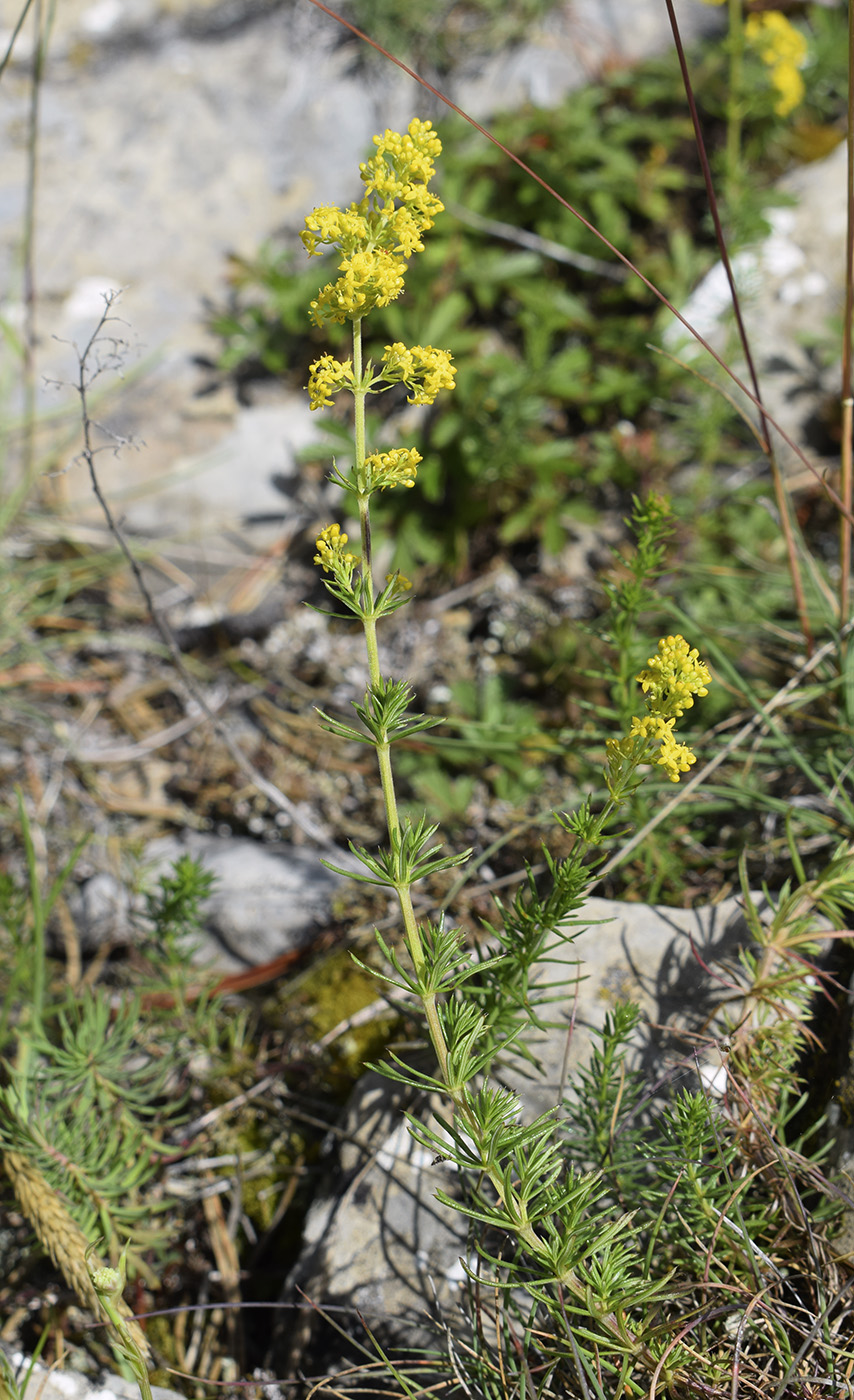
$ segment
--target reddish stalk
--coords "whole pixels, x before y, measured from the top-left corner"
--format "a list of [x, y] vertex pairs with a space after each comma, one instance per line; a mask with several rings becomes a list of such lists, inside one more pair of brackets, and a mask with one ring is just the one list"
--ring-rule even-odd
[[[852, 315], [854, 311], [854, 16], [849, 6], [848, 53], [849, 80], [848, 89], [847, 159], [847, 212], [845, 306], [843, 324], [841, 397], [842, 415], [840, 496], [850, 510], [852, 499], [852, 369]], [[839, 606], [840, 624], [848, 620], [850, 595], [852, 536], [850, 519], [843, 514], [840, 519], [840, 569]]]

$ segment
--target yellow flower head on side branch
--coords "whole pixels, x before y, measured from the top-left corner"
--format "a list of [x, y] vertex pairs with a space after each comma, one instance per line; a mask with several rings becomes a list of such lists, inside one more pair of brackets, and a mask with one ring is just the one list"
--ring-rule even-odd
[[629, 734], [621, 739], [607, 741], [608, 763], [606, 777], [613, 796], [622, 801], [637, 767], [642, 763], [651, 761], [664, 768], [670, 781], [677, 783], [696, 761], [696, 757], [688, 746], [678, 741], [674, 732], [676, 720], [694, 703], [694, 697], [706, 696], [712, 678], [708, 669], [700, 659], [696, 648], [690, 648], [684, 638], [679, 634], [660, 639], [657, 651], [636, 678], [644, 690], [647, 712], [646, 716], [633, 718]]
[[390, 489], [399, 486], [409, 488], [414, 486], [417, 474], [417, 466], [423, 459], [416, 449], [397, 448], [386, 452], [375, 453], [366, 457], [364, 465], [365, 487], [369, 491]]
[[329, 354], [325, 354], [310, 366], [308, 388], [311, 410], [333, 405], [332, 395], [344, 388], [352, 389], [354, 382], [352, 364], [352, 360], [341, 362]]
[[407, 400], [410, 404], [431, 405], [442, 389], [453, 390], [455, 386], [455, 378], [451, 355], [448, 351], [417, 345], [407, 349], [400, 341], [385, 347], [383, 355], [383, 368], [381, 377], [389, 384], [400, 382], [412, 391]]
[[323, 571], [332, 575], [338, 583], [348, 587], [352, 585], [353, 575], [358, 563], [356, 556], [347, 550], [348, 536], [336, 522], [323, 528], [316, 539], [316, 553], [313, 562], [321, 567]]
[[660, 743], [660, 749], [653, 762], [665, 768], [670, 781], [679, 782], [681, 772], [687, 772], [696, 761], [696, 757], [688, 746], [677, 741], [673, 733], [676, 718], [664, 719], [659, 716], [649, 715], [643, 718], [633, 717], [630, 738], [637, 736]]

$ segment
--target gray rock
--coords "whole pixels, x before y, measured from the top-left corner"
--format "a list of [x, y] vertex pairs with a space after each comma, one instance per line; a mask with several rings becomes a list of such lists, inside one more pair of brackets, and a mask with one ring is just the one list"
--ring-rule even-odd
[[203, 907], [205, 939], [199, 961], [213, 962], [227, 972], [266, 962], [304, 944], [318, 925], [330, 917], [331, 901], [342, 880], [320, 864], [316, 853], [303, 851], [285, 843], [261, 844], [251, 839], [186, 832], [179, 837], [165, 837], [148, 844], [144, 865], [151, 884], [182, 855], [193, 855], [215, 876], [216, 885]]
[[[134, 1381], [126, 1379], [114, 1373], [108, 1373], [103, 1377], [100, 1385], [84, 1392], [79, 1400], [139, 1400], [139, 1387]], [[182, 1400], [180, 1393], [166, 1387], [151, 1385], [152, 1400]]]
[[205, 523], [213, 531], [226, 520], [239, 531], [251, 530], [253, 538], [280, 537], [284, 528], [291, 532], [305, 514], [277, 483], [296, 472], [298, 451], [318, 441], [317, 420], [312, 418], [306, 394], [286, 392], [278, 404], [244, 407], [230, 415], [227, 430], [215, 446], [176, 461], [168, 482], [155, 494], [138, 501], [133, 510], [134, 529], [157, 536], [165, 520]]
[[[371, 1326], [398, 1344], [424, 1344], [426, 1319], [438, 1309], [453, 1312], [465, 1277], [460, 1261], [468, 1252], [465, 1223], [434, 1200], [436, 1188], [453, 1192], [454, 1173], [410, 1139], [403, 1117], [400, 1087], [372, 1073], [358, 1084], [347, 1111], [335, 1160], [330, 1193], [313, 1204], [307, 1223], [303, 1253], [291, 1282], [316, 1304], [337, 1304], [362, 1312]], [[684, 1042], [661, 1045], [660, 1027], [704, 1028], [722, 995], [694, 954], [709, 966], [745, 942], [746, 930], [738, 898], [692, 911], [620, 903], [592, 897], [584, 907], [584, 918], [591, 921], [570, 946], [560, 946], [543, 972], [553, 981], [565, 970], [566, 995], [552, 1010], [565, 1026], [535, 1047], [543, 1065], [542, 1079], [526, 1079], [508, 1072], [504, 1080], [520, 1094], [526, 1120], [561, 1103], [563, 1083], [571, 1083], [574, 1069], [588, 1059], [593, 1036], [616, 1001], [637, 1001], [656, 1033], [644, 1033], [637, 1041], [637, 1062], [652, 1082], [670, 1073], [697, 1083], [696, 1067], [689, 1053], [682, 1059]], [[720, 1063], [713, 1050], [703, 1072], [706, 1083], [714, 1084]]]
[[90, 952], [102, 944], [113, 941], [124, 942], [131, 934], [131, 898], [127, 887], [111, 873], [102, 871], [93, 875], [78, 887], [70, 886], [67, 891], [68, 905], [84, 952]]
[[[487, 119], [497, 111], [512, 109], [528, 103], [546, 107], [557, 105], [568, 93], [598, 78], [604, 69], [637, 62], [673, 47], [672, 30], [662, 0], [570, 0], [558, 6], [532, 29], [525, 42], [461, 68], [448, 82], [449, 96], [476, 118]], [[704, 35], [721, 29], [721, 16], [701, 0], [678, 0], [676, 11], [683, 42], [688, 46]]]

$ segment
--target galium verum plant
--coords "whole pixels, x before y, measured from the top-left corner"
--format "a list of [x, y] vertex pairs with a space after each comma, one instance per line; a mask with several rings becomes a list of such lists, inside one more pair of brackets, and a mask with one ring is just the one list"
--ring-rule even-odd
[[405, 271], [443, 205], [428, 188], [442, 146], [430, 123], [415, 119], [404, 134], [388, 131], [374, 138], [376, 152], [361, 168], [364, 196], [346, 209], [325, 205], [308, 216], [302, 238], [310, 255], [326, 244], [340, 252], [339, 278], [324, 287], [310, 305], [314, 321], [352, 324], [352, 357], [343, 361], [325, 353], [310, 368], [308, 389], [313, 409], [329, 405], [345, 390], [354, 400], [354, 455], [348, 474], [334, 467], [331, 478], [356, 498], [360, 539], [354, 546], [338, 521], [325, 526], [317, 536], [315, 558], [330, 596], [363, 625], [369, 678], [363, 701], [353, 702], [360, 728], [323, 714], [328, 730], [376, 749], [389, 844], [376, 853], [352, 845], [366, 872], [356, 877], [396, 892], [407, 958], [376, 935], [391, 974], [381, 977], [415, 996], [422, 1005], [437, 1065], [436, 1074], [421, 1073], [393, 1056], [383, 1072], [416, 1088], [437, 1091], [446, 1110], [431, 1128], [409, 1116], [415, 1139], [455, 1164], [472, 1185], [464, 1204], [439, 1193], [447, 1204], [510, 1235], [524, 1262], [524, 1287], [564, 1325], [572, 1313], [583, 1315], [590, 1337], [620, 1355], [653, 1357], [628, 1314], [662, 1296], [667, 1280], [651, 1278], [625, 1227], [629, 1218], [596, 1208], [601, 1192], [597, 1177], [567, 1167], [550, 1112], [527, 1126], [520, 1124], [517, 1096], [488, 1082], [497, 1056], [532, 1058], [530, 1031], [543, 1028], [542, 1008], [560, 994], [556, 985], [533, 979], [550, 943], [573, 939], [572, 915], [582, 903], [607, 827], [642, 779], [641, 766], [657, 763], [675, 783], [696, 759], [675, 733], [676, 722], [710, 684], [710, 672], [682, 636], [666, 636], [639, 676], [647, 709], [623, 737], [608, 741], [605, 774], [608, 798], [596, 814], [589, 804], [555, 819], [575, 837], [570, 856], [558, 861], [546, 851], [551, 887], [542, 895], [531, 877], [490, 933], [489, 949], [465, 949], [461, 930], [439, 923], [418, 923], [411, 894], [416, 881], [461, 864], [470, 853], [444, 853], [426, 816], [415, 822], [399, 815], [392, 759], [393, 745], [442, 721], [410, 710], [412, 692], [406, 681], [382, 675], [376, 624], [407, 603], [412, 584], [397, 570], [377, 586], [373, 573], [370, 504], [376, 492], [413, 486], [420, 455], [404, 446], [383, 452], [368, 452], [365, 406], [368, 396], [402, 383], [412, 404], [431, 404], [439, 393], [455, 386], [450, 354], [433, 346], [387, 344], [375, 360], [363, 354], [363, 321], [403, 292]]

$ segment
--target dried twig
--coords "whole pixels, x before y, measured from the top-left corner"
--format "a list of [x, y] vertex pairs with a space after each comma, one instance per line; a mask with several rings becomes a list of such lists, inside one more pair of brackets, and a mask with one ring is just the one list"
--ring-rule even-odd
[[[260, 793], [288, 817], [310, 840], [330, 853], [341, 868], [354, 872], [360, 868], [353, 856], [336, 845], [326, 830], [304, 813], [274, 784], [264, 777], [243, 753], [190, 674], [171, 627], [157, 606], [121, 526], [114, 516], [101, 488], [95, 468], [95, 457], [103, 448], [96, 447], [93, 441], [93, 429], [96, 425], [89, 412], [88, 391], [94, 379], [107, 368], [119, 368], [124, 343], [120, 338], [104, 333], [107, 326], [119, 319], [112, 314], [119, 292], [109, 292], [104, 295], [104, 312], [83, 351], [74, 346], [78, 362], [78, 377], [74, 386], [80, 401], [83, 430], [83, 448], [79, 458], [86, 463], [93, 489], [110, 531], [120, 547], [157, 630], [169, 654], [186, 695], [201, 711], [227, 749], [234, 763]], [[117, 451], [126, 443], [114, 439], [111, 450]], [[98, 348], [105, 344], [110, 347], [102, 359]]]

